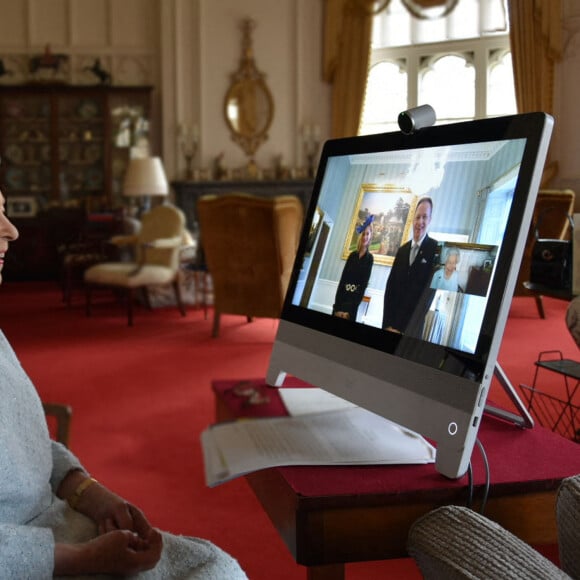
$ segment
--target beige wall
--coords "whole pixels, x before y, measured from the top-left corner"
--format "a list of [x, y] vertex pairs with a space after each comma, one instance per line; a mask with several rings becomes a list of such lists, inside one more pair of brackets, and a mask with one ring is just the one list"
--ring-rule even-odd
[[173, 0], [163, 3], [164, 39], [175, 38], [173, 44], [167, 43], [163, 56], [164, 70], [175, 63], [174, 80], [163, 83], [164, 101], [171, 100], [174, 106], [164, 108], [164, 141], [167, 153], [177, 157], [176, 126], [179, 122], [198, 125], [200, 129], [200, 150], [197, 164], [208, 167], [216, 155], [223, 152], [226, 165], [231, 168], [247, 164], [247, 158], [240, 147], [231, 140], [224, 118], [223, 103], [231, 75], [240, 65], [242, 35], [240, 25], [245, 18], [252, 18], [256, 24], [253, 34], [253, 46], [256, 66], [264, 75], [274, 98], [275, 114], [267, 142], [258, 149], [255, 158], [259, 166], [271, 166], [275, 155], [281, 155], [288, 166], [299, 166], [304, 162], [299, 139], [299, 129], [305, 123], [318, 122], [324, 135], [329, 133], [330, 113], [330, 88], [321, 80], [322, 14], [322, 0], [244, 0]]
[[116, 84], [144, 84], [154, 82], [157, 78], [160, 30], [158, 14], [159, 10], [159, 0], [0, 0], [0, 54], [14, 76], [2, 78], [3, 83], [16, 83], [26, 81], [26, 56], [41, 54], [49, 43], [52, 52], [70, 55], [70, 63], [66, 72], [68, 81], [77, 84], [94, 82], [94, 78], [83, 69], [97, 57], [101, 59], [104, 68], [112, 72]]
[[92, 83], [95, 79], [83, 69], [99, 57], [105, 69], [112, 73], [114, 85], [151, 84], [157, 87], [154, 94], [156, 126], [154, 152], [162, 155], [170, 178], [181, 176], [185, 164], [178, 146], [177, 127], [182, 123], [199, 125], [200, 144], [196, 162], [198, 166], [209, 166], [216, 155], [223, 152], [226, 165], [231, 168], [246, 165], [247, 159], [241, 148], [230, 139], [223, 113], [223, 100], [231, 74], [237, 69], [241, 53], [241, 20], [252, 17], [256, 23], [253, 39], [256, 65], [265, 75], [275, 102], [275, 117], [269, 133], [269, 140], [258, 149], [255, 158], [259, 166], [271, 166], [274, 156], [281, 155], [288, 166], [298, 166], [304, 162], [298, 134], [301, 124], [315, 121], [321, 126], [322, 136], [329, 133], [329, 87], [320, 80], [322, 33], [322, 0], [93, 0], [0, 0], [0, 55], [13, 75], [1, 78], [0, 83], [16, 83], [26, 81], [28, 56], [42, 53], [46, 44], [50, 43], [52, 52], [70, 55], [70, 65], [66, 72], [67, 80], [77, 84]]

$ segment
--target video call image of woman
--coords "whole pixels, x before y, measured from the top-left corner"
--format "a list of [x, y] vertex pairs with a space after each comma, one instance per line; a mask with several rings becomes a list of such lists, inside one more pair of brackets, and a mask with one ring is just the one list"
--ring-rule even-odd
[[357, 226], [356, 231], [359, 235], [356, 250], [350, 253], [345, 265], [338, 285], [333, 308], [333, 316], [355, 321], [358, 308], [363, 298], [371, 273], [374, 261], [373, 256], [369, 250], [373, 235], [373, 227], [374, 215], [371, 214], [361, 225]]
[[446, 290], [456, 292], [461, 290], [458, 279], [457, 268], [461, 255], [459, 249], [455, 248], [450, 248], [443, 254], [443, 266], [436, 271], [433, 276], [431, 281], [430, 288], [435, 289]]

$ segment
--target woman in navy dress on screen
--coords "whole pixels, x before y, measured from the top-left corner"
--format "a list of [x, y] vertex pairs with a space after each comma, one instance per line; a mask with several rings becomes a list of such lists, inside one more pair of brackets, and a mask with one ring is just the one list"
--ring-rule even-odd
[[373, 234], [373, 227], [374, 215], [370, 214], [361, 225], [357, 226], [356, 231], [359, 235], [356, 250], [349, 255], [345, 265], [338, 285], [333, 308], [333, 315], [342, 318], [355, 321], [358, 308], [363, 298], [370, 276], [374, 261], [369, 249]]

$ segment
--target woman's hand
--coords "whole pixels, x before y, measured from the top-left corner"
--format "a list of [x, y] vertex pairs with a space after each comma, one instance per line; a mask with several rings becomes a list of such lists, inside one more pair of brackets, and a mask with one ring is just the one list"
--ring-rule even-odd
[[[97, 524], [99, 535], [114, 530], [127, 530], [135, 532], [142, 538], [146, 538], [153, 529], [142, 512], [136, 507], [127, 502], [96, 481], [94, 481], [84, 488], [76, 501], [75, 509], [93, 520]], [[56, 494], [63, 499], [70, 499], [76, 491], [89, 477], [86, 473], [80, 470], [73, 470], [64, 477]]]
[[142, 538], [146, 537], [153, 529], [140, 509], [129, 503], [100, 484], [96, 483], [88, 488], [79, 499], [76, 509], [94, 520], [97, 525], [99, 534], [115, 530], [127, 530], [135, 532]]
[[151, 528], [146, 537], [127, 530], [117, 530], [108, 532], [86, 543], [80, 544], [55, 544], [55, 558], [54, 575], [108, 574], [117, 575], [130, 575], [153, 568], [160, 559], [162, 548], [162, 538], [159, 532]]
[[[109, 490], [98, 482], [94, 481], [83, 488], [76, 501], [75, 509], [90, 518], [97, 524], [99, 536], [89, 542], [81, 544], [55, 544], [55, 575], [73, 575], [98, 573], [128, 575], [152, 568], [156, 565], [161, 556], [162, 546], [162, 537], [159, 531], [153, 528], [140, 510]], [[57, 495], [65, 500], [71, 498], [79, 487], [89, 476], [81, 470], [73, 470], [66, 475], [57, 491]]]

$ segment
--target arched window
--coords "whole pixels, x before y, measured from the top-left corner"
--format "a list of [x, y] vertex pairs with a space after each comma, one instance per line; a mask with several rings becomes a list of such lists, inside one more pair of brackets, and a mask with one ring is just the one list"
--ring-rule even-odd
[[488, 72], [487, 105], [487, 112], [488, 116], [496, 116], [504, 114], [508, 111], [516, 112], [517, 108], [516, 103], [511, 51], [497, 51], [491, 55], [490, 64]]
[[389, 132], [397, 129], [397, 117], [399, 112], [406, 109], [407, 95], [407, 74], [404, 68], [397, 63], [389, 61], [383, 61], [370, 68], [368, 79], [365, 115], [367, 133]]
[[413, 17], [399, 0], [390, 0], [387, 8], [374, 18], [371, 59], [365, 100], [359, 133], [364, 134], [396, 130], [398, 112], [423, 104], [432, 104], [440, 123], [516, 113], [506, 0], [460, 0], [454, 10], [446, 17], [433, 20], [423, 20]]
[[455, 55], [445, 55], [424, 60], [419, 73], [418, 86], [418, 103], [429, 103], [436, 110], [438, 121], [443, 122], [451, 122], [475, 118], [475, 67], [467, 56]]

